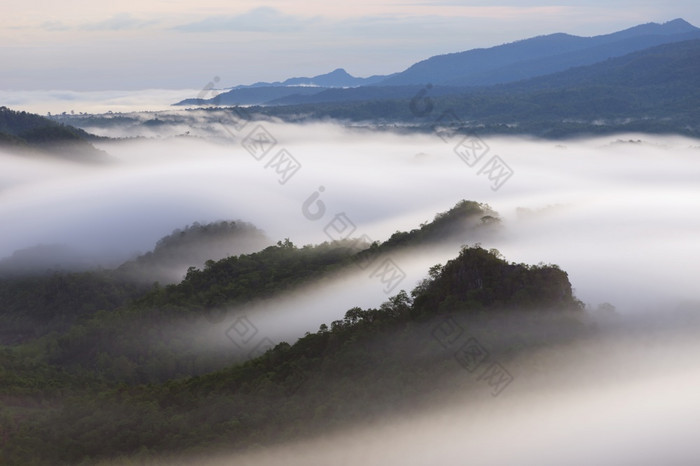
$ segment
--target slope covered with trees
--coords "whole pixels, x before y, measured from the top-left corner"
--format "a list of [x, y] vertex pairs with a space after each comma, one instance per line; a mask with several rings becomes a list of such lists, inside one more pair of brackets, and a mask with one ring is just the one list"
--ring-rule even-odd
[[[3, 353], [3, 367], [16, 370], [13, 379], [2, 389], [7, 401], [3, 414], [3, 431], [7, 441], [1, 457], [10, 465], [29, 461], [39, 464], [65, 464], [88, 463], [118, 455], [144, 459], [152, 454], [194, 451], [203, 447], [245, 448], [254, 444], [269, 444], [385, 415], [394, 409], [407, 408], [427, 396], [439, 396], [460, 367], [436, 339], [436, 329], [442, 328], [446, 319], [457, 319], [505, 334], [520, 335], [517, 345], [484, 339], [493, 357], [505, 362], [524, 350], [552, 343], [536, 339], [523, 340], [524, 329], [549, 325], [543, 310], [555, 311], [563, 317], [556, 324], [558, 334], [579, 335], [584, 331], [575, 318], [581, 304], [573, 297], [566, 273], [553, 266], [530, 266], [508, 263], [495, 252], [466, 246], [457, 257], [441, 267], [434, 267], [426, 281], [409, 294], [402, 291], [377, 309], [350, 308], [343, 319], [322, 325], [317, 333], [308, 333], [293, 344], [281, 343], [257, 358], [206, 375], [158, 384], [129, 386], [105, 382], [103, 378], [86, 370], [67, 375], [44, 363], [29, 363], [12, 351]], [[505, 306], [516, 319], [509, 325], [488, 323]], [[461, 380], [466, 389], [475, 389], [473, 382]], [[506, 276], [513, 279], [506, 287], [499, 282]], [[51, 381], [53, 389], [40, 388], [45, 381]], [[448, 310], [443, 301], [452, 302]]]
[[99, 162], [105, 159], [106, 153], [95, 148], [88, 140], [91, 136], [83, 130], [56, 122], [44, 117], [22, 111], [15, 111], [3, 106], [0, 110], [0, 146], [17, 150], [30, 150], [57, 155], [67, 158], [80, 161]]
[[207, 260], [218, 259], [259, 250], [270, 242], [262, 231], [250, 224], [239, 221], [223, 221], [204, 224], [196, 223], [174, 231], [157, 242], [154, 250], [129, 261], [114, 269], [105, 268], [88, 262], [64, 262], [69, 251], [56, 246], [41, 246], [20, 251], [0, 261], [0, 344], [11, 344], [31, 340], [52, 332], [63, 332], [78, 320], [85, 319], [100, 311], [110, 312], [126, 305], [151, 291], [155, 283], [166, 285], [179, 282], [185, 275], [189, 267], [201, 267]]

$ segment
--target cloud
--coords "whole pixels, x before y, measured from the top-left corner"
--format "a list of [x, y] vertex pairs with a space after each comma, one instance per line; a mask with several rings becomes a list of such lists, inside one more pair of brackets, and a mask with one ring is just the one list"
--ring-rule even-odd
[[63, 31], [71, 29], [69, 26], [64, 23], [60, 21], [47, 21], [41, 24], [41, 28], [48, 31]]
[[146, 21], [135, 18], [128, 13], [119, 13], [106, 20], [97, 22], [83, 24], [80, 28], [81, 29], [89, 31], [96, 31], [100, 30], [109, 31], [132, 30], [137, 29], [141, 29], [157, 23], [159, 21], [152, 20]]
[[[700, 404], [696, 392], [700, 374], [693, 358], [698, 352], [698, 329], [670, 314], [675, 301], [698, 300], [698, 243], [700, 196], [698, 189], [700, 141], [680, 137], [636, 135], [553, 142], [499, 137], [485, 137], [491, 154], [499, 154], [516, 172], [497, 192], [492, 189], [488, 178], [461, 161], [452, 148], [436, 135], [402, 135], [349, 130], [330, 124], [289, 125], [266, 121], [235, 128], [231, 122], [223, 122], [237, 139], [214, 143], [195, 138], [166, 139], [187, 126], [194, 137], [213, 132], [213, 119], [226, 117], [227, 112], [201, 111], [159, 113], [160, 126], [134, 126], [131, 134], [160, 127], [162, 139], [99, 144], [116, 160], [111, 166], [84, 166], [1, 153], [0, 194], [0, 258], [31, 244], [59, 244], [102, 252], [127, 253], [151, 248], [159, 237], [196, 220], [243, 219], [262, 227], [272, 240], [288, 237], [298, 245], [328, 240], [324, 228], [337, 213], [344, 212], [361, 233], [382, 241], [397, 230], [410, 230], [463, 198], [487, 202], [503, 216], [503, 226], [493, 238], [465, 237], [465, 243], [481, 242], [486, 248], [497, 247], [510, 261], [557, 263], [567, 272], [579, 298], [594, 306], [608, 300], [618, 307], [620, 320], [602, 321], [604, 336], [565, 346], [555, 343], [506, 361], [516, 381], [497, 401], [482, 387], [461, 389], [454, 405], [436, 389], [446, 409], [432, 403], [430, 411], [374, 429], [364, 424], [360, 430], [239, 455], [213, 464], [328, 464], [341, 457], [349, 464], [463, 464], [465, 459], [479, 465], [519, 464], [528, 465], [641, 464], [698, 464], [693, 434], [698, 431]], [[361, 272], [246, 309], [254, 326], [269, 340], [288, 339], [339, 317], [351, 305], [376, 306], [386, 296], [377, 281]], [[411, 289], [429, 266], [457, 254], [429, 250], [423, 257], [398, 255], [391, 257], [407, 275], [400, 288]], [[205, 343], [201, 348], [231, 351], [232, 341], [223, 332], [235, 320], [232, 314], [218, 326], [187, 326]], [[259, 124], [276, 139], [278, 146], [258, 159], [240, 143]], [[284, 185], [270, 162], [277, 149], [285, 149], [301, 163], [301, 170]], [[322, 185], [325, 217], [314, 219], [304, 215], [301, 206]], [[498, 339], [510, 328], [517, 349], [528, 326], [496, 325]], [[455, 365], [457, 383], [471, 377]], [[639, 310], [649, 305], [654, 317], [648, 319]], [[153, 120], [156, 115], [144, 113], [141, 121]], [[542, 329], [527, 318], [530, 329]], [[179, 464], [207, 463], [191, 460]]]
[[[564, 149], [555, 143], [488, 137], [489, 156], [498, 154], [516, 173], [496, 192], [485, 175], [463, 163], [439, 137], [432, 135], [403, 136], [351, 131], [330, 124], [288, 125], [267, 122], [262, 125], [276, 138], [279, 149], [285, 148], [303, 167], [283, 186], [273, 167], [254, 158], [211, 120], [225, 113], [182, 111], [179, 119], [176, 112], [158, 113], [159, 125], [140, 125], [129, 120], [108, 130], [97, 125], [86, 128], [97, 133], [120, 136], [137, 135], [160, 138], [137, 144], [98, 144], [120, 161], [114, 169], [42, 165], [4, 155], [0, 215], [6, 222], [0, 237], [0, 257], [36, 244], [65, 244], [97, 250], [106, 246], [122, 254], [150, 249], [156, 240], [173, 229], [199, 220], [242, 219], [261, 227], [273, 241], [287, 237], [299, 245], [325, 241], [324, 227], [336, 213], [345, 213], [357, 227], [357, 232], [381, 241], [397, 230], [410, 230], [464, 198], [488, 203], [504, 217], [504, 232], [482, 244], [499, 249], [509, 260], [528, 263], [555, 263], [567, 271], [580, 299], [594, 306], [608, 300], [622, 312], [673, 299], [698, 299], [694, 277], [700, 276], [700, 265], [690, 259], [700, 253], [696, 235], [700, 222], [692, 213], [700, 209], [700, 200], [695, 181], [699, 173], [697, 141], [670, 137], [629, 136], [623, 139], [646, 139], [646, 143], [615, 142], [616, 137], [569, 142]], [[323, 221], [310, 221], [302, 215], [301, 206], [321, 185], [327, 212]], [[239, 136], [241, 140], [256, 126], [251, 124]], [[190, 137], [164, 140], [188, 132]], [[220, 141], [212, 145], [194, 137]], [[153, 120], [155, 115], [143, 113], [143, 119]]]
[[85, 112], [90, 113], [124, 112], [165, 110], [171, 107], [172, 103], [197, 95], [201, 91], [197, 89], [147, 89], [136, 91], [107, 90], [103, 91], [87, 91], [81, 92], [66, 90], [16, 91], [8, 91], [0, 89], [0, 102], [13, 109], [42, 114], [50, 113], [55, 114], [73, 111], [77, 113]]
[[298, 16], [286, 15], [271, 7], [259, 7], [242, 14], [233, 16], [214, 16], [195, 22], [177, 26], [173, 29], [189, 32], [239, 31], [244, 32], [285, 32], [298, 31], [316, 22], [316, 18], [303, 18]]
[[52, 20], [43, 22], [40, 26], [41, 29], [48, 31], [67, 31], [71, 30], [94, 31], [124, 31], [142, 29], [158, 23], [158, 20], [141, 20], [134, 17], [128, 13], [119, 13], [105, 20], [93, 22], [88, 22], [76, 25], [71, 25], [61, 21]]

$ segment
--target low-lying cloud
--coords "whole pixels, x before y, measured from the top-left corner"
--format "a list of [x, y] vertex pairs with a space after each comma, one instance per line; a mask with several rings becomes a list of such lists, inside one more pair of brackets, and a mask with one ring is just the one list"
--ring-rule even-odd
[[[397, 230], [412, 230], [462, 199], [489, 203], [504, 219], [500, 233], [482, 241], [485, 248], [497, 247], [510, 261], [556, 263], [567, 271], [579, 298], [592, 305], [607, 301], [624, 311], [668, 301], [698, 299], [694, 278], [700, 275], [698, 242], [700, 195], [696, 181], [700, 173], [700, 142], [679, 137], [630, 135], [558, 142], [496, 137], [485, 138], [490, 150], [486, 157], [497, 154], [512, 168], [514, 175], [496, 191], [489, 177], [466, 164], [436, 135], [401, 135], [346, 129], [328, 124], [293, 125], [270, 122], [250, 122], [244, 129], [210, 129], [218, 137], [212, 142], [199, 138], [194, 124], [190, 136], [96, 144], [112, 156], [112, 165], [89, 166], [1, 153], [4, 168], [0, 188], [0, 214], [4, 220], [0, 250], [0, 257], [37, 244], [65, 244], [75, 249], [88, 250], [96, 256], [124, 259], [151, 249], [157, 240], [174, 229], [199, 221], [203, 223], [223, 219], [240, 219], [257, 225], [274, 241], [289, 238], [299, 245], [335, 239], [329, 226], [340, 213], [352, 224], [352, 236], [384, 240]], [[264, 155], [249, 153], [241, 142], [259, 124], [277, 143]], [[300, 165], [291, 177], [272, 161], [282, 149]]]

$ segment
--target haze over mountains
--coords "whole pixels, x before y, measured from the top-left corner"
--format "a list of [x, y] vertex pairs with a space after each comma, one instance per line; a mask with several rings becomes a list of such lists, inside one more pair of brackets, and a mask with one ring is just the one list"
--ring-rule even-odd
[[238, 86], [219, 97], [210, 82], [192, 102], [203, 106], [95, 114], [68, 111], [46, 117], [0, 108], [0, 465], [334, 465], [618, 466], [699, 465], [697, 434], [700, 430], [700, 296], [696, 280], [700, 275], [700, 89], [700, 40], [697, 29], [681, 19], [588, 38], [556, 33], [491, 48], [433, 57], [394, 75], [355, 78], [342, 69], [314, 77]]
[[[388, 76], [372, 76], [368, 78], [355, 78], [342, 69], [310, 78], [291, 78], [282, 82], [268, 83], [258, 83], [248, 86], [239, 85], [214, 97], [203, 95], [180, 102], [176, 105], [212, 104], [217, 105], [285, 105], [315, 102], [353, 100], [361, 98], [376, 98], [383, 94], [390, 98], [397, 96], [396, 89], [384, 89], [390, 87], [409, 86], [401, 93], [406, 95], [416, 91], [411, 87], [428, 85], [467, 88], [514, 82], [534, 77], [543, 76], [572, 68], [596, 63], [660, 45], [685, 41], [700, 38], [700, 29], [681, 19], [676, 19], [662, 24], [650, 23], [609, 34], [591, 37], [582, 37], [561, 33], [540, 36], [484, 49], [476, 49], [432, 57], [417, 63], [405, 70]], [[378, 87], [383, 89], [348, 92], [328, 91], [328, 89]], [[465, 90], [448, 89], [441, 92], [454, 94]]]
[[653, 46], [696, 38], [700, 38], [700, 30], [680, 18], [663, 24], [649, 23], [607, 35], [588, 37], [581, 37], [560, 33], [536, 37], [485, 49], [478, 49], [433, 57], [415, 64], [404, 71], [383, 81], [382, 85], [421, 85], [427, 83], [454, 86], [482, 86], [510, 82], [560, 71], [576, 66], [591, 64]]

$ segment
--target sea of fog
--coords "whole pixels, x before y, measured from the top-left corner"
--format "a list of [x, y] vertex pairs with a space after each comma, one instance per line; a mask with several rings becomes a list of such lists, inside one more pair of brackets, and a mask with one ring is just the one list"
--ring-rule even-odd
[[59, 115], [63, 113], [70, 114], [145, 111], [156, 111], [169, 109], [173, 103], [200, 95], [209, 98], [219, 91], [206, 89], [145, 89], [141, 90], [74, 91], [70, 90], [0, 90], [0, 101], [4, 105], [17, 111], [24, 111], [44, 115], [48, 114]]
[[223, 446], [213, 453], [170, 457], [149, 464], [164, 466], [199, 464], [207, 466], [244, 465], [351, 465], [386, 466], [390, 465], [569, 466], [654, 466], [658, 465], [693, 466], [700, 462], [697, 433], [700, 429], [700, 397], [697, 393], [700, 375], [697, 358], [700, 353], [700, 323], [696, 314], [694, 319], [673, 319], [657, 315], [596, 322], [602, 333], [578, 341], [554, 343], [535, 351], [525, 351], [504, 363], [513, 381], [495, 397], [486, 383], [454, 361], [454, 375], [444, 386], [435, 381], [438, 397], [418, 401], [416, 408], [406, 408], [309, 438], [258, 447], [245, 452], [230, 453]]
[[[235, 121], [211, 122], [205, 113], [187, 116], [206, 124], [138, 128], [148, 139], [98, 143], [110, 155], [107, 164], [83, 164], [58, 158], [0, 152], [0, 219], [0, 258], [36, 244], [62, 244], [107, 266], [151, 249], [159, 238], [190, 223], [240, 219], [261, 227], [273, 241], [288, 238], [300, 246], [348, 235], [383, 241], [396, 231], [412, 230], [463, 199], [488, 203], [502, 218], [502, 227], [487, 233], [475, 233], [464, 241], [498, 249], [510, 262], [555, 263], [568, 273], [576, 295], [592, 309], [607, 301], [616, 307], [619, 315], [595, 325], [611, 327], [598, 338], [554, 347], [508, 362], [515, 380], [505, 393], [493, 398], [487, 389], [455, 396], [425, 411], [398, 414], [350, 430], [235, 456], [187, 459], [184, 464], [346, 464], [613, 465], [698, 464], [700, 456], [695, 437], [700, 428], [698, 319], [689, 324], [674, 311], [681, 305], [700, 301], [696, 280], [700, 275], [700, 157], [700, 141], [680, 137], [631, 134], [561, 141], [490, 137], [466, 141], [448, 134], [399, 135], [323, 124], [297, 125], [254, 121], [241, 128]], [[291, 293], [241, 309], [225, 309], [207, 322], [172, 323], [172, 331], [196, 334], [203, 351], [230, 351], [238, 331], [252, 345], [293, 339], [334, 320], [352, 306], [376, 306], [401, 289], [411, 290], [432, 265], [456, 257], [460, 244], [446, 244], [389, 257], [401, 280], [387, 282], [371, 268], [352, 270]], [[97, 133], [124, 137], [126, 128], [87, 128]], [[487, 171], [493, 159], [505, 167], [499, 172]], [[454, 377], [470, 377], [456, 365]], [[174, 458], [162, 464], [180, 464]]]
[[[496, 137], [481, 138], [483, 156], [477, 164], [453, 150], [460, 138], [446, 142], [438, 134], [402, 135], [347, 129], [329, 124], [292, 125], [267, 122], [245, 126], [213, 125], [220, 138], [199, 138], [195, 129], [188, 137], [155, 137], [134, 142], [105, 142], [96, 145], [110, 154], [110, 163], [91, 165], [34, 156], [0, 153], [3, 168], [0, 178], [0, 258], [36, 244], [63, 244], [108, 266], [152, 249], [158, 238], [195, 221], [244, 220], [262, 228], [273, 241], [288, 238], [299, 246], [349, 235], [385, 241], [393, 232], [413, 229], [463, 199], [487, 203], [503, 218], [499, 233], [472, 239], [487, 248], [497, 248], [510, 262], [555, 263], [567, 272], [579, 298], [592, 306], [609, 301], [622, 312], [667, 303], [699, 299], [695, 278], [700, 276], [700, 215], [700, 142], [676, 136], [623, 135], [581, 140], [549, 141]], [[407, 275], [400, 287], [409, 290], [427, 273], [427, 267], [455, 256], [458, 250], [449, 247], [414, 260], [407, 256], [393, 262]], [[497, 179], [482, 170], [494, 156], [507, 165], [510, 177]], [[257, 152], [250, 138], [274, 137], [275, 145], [262, 146], [268, 153]], [[383, 284], [378, 283], [373, 298], [356, 304], [367, 305], [383, 297]], [[178, 126], [171, 134], [183, 134]]]

